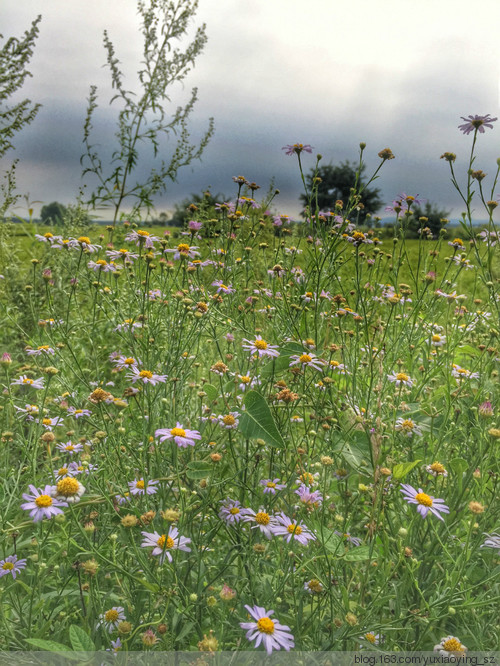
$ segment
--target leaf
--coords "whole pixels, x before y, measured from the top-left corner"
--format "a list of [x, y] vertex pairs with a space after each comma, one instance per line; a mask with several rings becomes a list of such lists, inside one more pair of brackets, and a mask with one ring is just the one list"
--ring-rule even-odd
[[267, 402], [264, 397], [255, 391], [251, 390], [246, 394], [244, 402], [245, 410], [240, 416], [238, 428], [247, 439], [262, 439], [271, 446], [277, 448], [285, 448], [285, 443], [278, 430], [273, 418]]
[[207, 477], [211, 472], [213, 468], [211, 464], [207, 462], [203, 461], [192, 461], [187, 464], [187, 469], [186, 474], [188, 478], [193, 480], [200, 479]]
[[347, 552], [344, 558], [346, 561], [355, 562], [363, 561], [371, 559], [370, 556], [370, 546], [358, 546], [354, 547]]
[[457, 457], [450, 461], [449, 465], [452, 471], [456, 474], [461, 477], [465, 471], [469, 468], [469, 464], [464, 458]]
[[396, 480], [401, 480], [417, 465], [422, 461], [417, 459], [416, 461], [398, 464], [394, 465], [392, 472], [392, 477]]
[[[324, 528], [323, 531], [323, 539], [322, 544], [326, 550], [335, 555], [340, 556], [343, 551], [341, 544], [342, 544], [342, 540], [340, 536], [336, 534], [333, 530], [329, 530]], [[316, 533], [320, 540], [321, 532], [317, 528]]]
[[76, 625], [71, 625], [69, 630], [69, 634], [71, 643], [73, 650], [80, 652], [94, 652], [96, 648], [92, 640], [84, 630], [80, 627]]
[[209, 402], [213, 402], [217, 399], [218, 395], [218, 389], [214, 386], [210, 384], [206, 384], [203, 386], [203, 390], [206, 394], [207, 398]]
[[274, 374], [278, 374], [286, 369], [290, 366], [290, 356], [304, 354], [304, 347], [299, 343], [291, 342], [286, 344], [280, 348], [280, 355], [262, 367], [260, 374], [260, 376], [266, 378]]
[[39, 639], [26, 639], [27, 643], [41, 650], [45, 650], [53, 652], [71, 652], [71, 648], [65, 645], [58, 643], [54, 641]]

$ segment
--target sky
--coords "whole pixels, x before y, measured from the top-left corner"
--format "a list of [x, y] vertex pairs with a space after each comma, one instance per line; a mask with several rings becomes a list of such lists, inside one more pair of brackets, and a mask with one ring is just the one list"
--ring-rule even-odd
[[[261, 186], [255, 197], [259, 200], [271, 187], [281, 190], [273, 205], [276, 212], [299, 216], [301, 180], [296, 158], [284, 155], [283, 145], [298, 143], [313, 145], [313, 155], [302, 155], [305, 171], [313, 167], [318, 152], [324, 164], [358, 160], [360, 142], [366, 142], [367, 176], [379, 165], [378, 151], [390, 146], [397, 159], [386, 162], [375, 185], [387, 205], [402, 192], [420, 196], [459, 217], [462, 210], [458, 194], [451, 185], [448, 164], [438, 158], [447, 150], [457, 154], [455, 169], [460, 182], [465, 182], [471, 139], [457, 129], [463, 115], [475, 114], [500, 116], [500, 48], [496, 28], [500, 23], [499, 0], [484, 0], [476, 5], [460, 0], [215, 0], [200, 0], [190, 33], [201, 23], [206, 23], [208, 43], [182, 86], [172, 89], [172, 109], [188, 100], [191, 87], [198, 86], [198, 100], [190, 119], [192, 139], [201, 138], [211, 116], [215, 122], [215, 132], [201, 159], [182, 169], [161, 197], [155, 200], [157, 212], [171, 212], [178, 201], [207, 189], [231, 199], [237, 191], [231, 177], [241, 175]], [[108, 104], [113, 93], [102, 40], [106, 28], [125, 76], [125, 88], [139, 92], [137, 76], [143, 45], [136, 0], [0, 0], [1, 46], [9, 36], [21, 37], [36, 16], [42, 14], [40, 32], [29, 67], [32, 74], [15, 100], [28, 98], [43, 105], [35, 121], [14, 138], [15, 149], [2, 162], [2, 170], [18, 157], [17, 187], [30, 201], [74, 203], [83, 183], [91, 190], [92, 181], [81, 179], [83, 125], [90, 84], [98, 85], [98, 109], [94, 120], [95, 138], [106, 164], [112, 151], [118, 106]], [[500, 152], [500, 123], [479, 137], [475, 166], [493, 177]], [[146, 146], [140, 157], [144, 160], [143, 175], [153, 163]], [[26, 204], [21, 199], [17, 214], [26, 215]], [[486, 217], [478, 202], [474, 207], [478, 218]], [[110, 215], [102, 210], [100, 216], [108, 220]], [[164, 146], [167, 158], [172, 144]], [[36, 216], [42, 204], [33, 205]]]

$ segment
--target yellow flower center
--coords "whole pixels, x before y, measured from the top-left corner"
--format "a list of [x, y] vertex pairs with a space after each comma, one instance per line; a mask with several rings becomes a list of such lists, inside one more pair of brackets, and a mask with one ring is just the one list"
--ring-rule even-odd
[[119, 251], [120, 254], [125, 255], [129, 253], [129, 251], [127, 249], [121, 248]]
[[186, 435], [186, 431], [182, 428], [176, 427], [170, 430], [171, 434], [171, 435], [175, 437], [177, 436], [181, 437], [185, 437]]
[[266, 485], [266, 487], [270, 488], [274, 488], [276, 487], [276, 483], [272, 482], [273, 481], [268, 481]]
[[299, 535], [302, 533], [302, 529], [301, 526], [291, 523], [293, 524], [288, 525], [287, 527], [287, 531], [291, 534], [295, 534]]
[[118, 611], [114, 609], [109, 609], [111, 610], [106, 611], [104, 615], [104, 620], [107, 622], [112, 623], [116, 622], [119, 618], [119, 613]]
[[262, 340], [256, 340], [254, 341], [254, 345], [257, 349], [262, 350], [266, 350], [268, 345], [266, 341], [261, 339]]
[[246, 384], [250, 383], [251, 380], [249, 376], [240, 376], [240, 379], [242, 383]]
[[306, 292], [305, 295], [307, 298], [311, 298], [313, 297], [313, 293], [311, 292]]
[[299, 480], [308, 485], [314, 483], [314, 478], [312, 474], [308, 472], [304, 472], [301, 476], [300, 474]]
[[436, 334], [432, 336], [432, 342], [436, 342], [436, 343], [441, 341], [441, 336]]
[[100, 259], [96, 261], [97, 266], [98, 265], [103, 266], [107, 265], [107, 261], [103, 259]]
[[151, 379], [153, 377], [153, 373], [150, 371], [146, 370], [142, 370], [139, 374], [139, 377]]
[[48, 345], [44, 345], [42, 346], [38, 346], [37, 350], [48, 350], [49, 348], [49, 346]]
[[438, 474], [442, 474], [446, 471], [444, 466], [440, 463], [438, 462], [434, 462], [430, 467], [430, 469], [434, 472]]
[[62, 467], [58, 470], [57, 475], [59, 476], [63, 476], [67, 474], [68, 472], [68, 468], [64, 467]]
[[83, 413], [83, 410], [81, 409], [76, 409], [74, 412], [74, 414], [79, 414]]
[[48, 495], [44, 494], [39, 496], [35, 499], [35, 504], [40, 508], [46, 508], [51, 506], [53, 502], [52, 498]]
[[89, 244], [91, 243], [90, 238], [85, 236], [82, 236], [78, 238], [78, 242], [82, 243], [83, 244]]
[[5, 570], [10, 571], [14, 569], [14, 564], [11, 562], [6, 562], [2, 565], [2, 569]]
[[135, 359], [131, 357], [124, 359], [124, 364], [127, 365], [131, 365], [135, 364]]
[[67, 477], [58, 481], [56, 488], [57, 488], [57, 493], [66, 497], [70, 497], [77, 494], [80, 486], [79, 482], [75, 479], [71, 477]]
[[401, 381], [407, 381], [409, 380], [409, 376], [407, 374], [403, 373], [397, 373], [396, 378], [396, 380]]
[[190, 250], [190, 246], [187, 244], [179, 244], [177, 248], [180, 254], [188, 254]]
[[53, 234], [49, 232], [48, 232], [44, 234], [44, 237], [48, 239], [51, 238], [53, 238]]
[[144, 480], [138, 480], [136, 483], [136, 488], [139, 489], [144, 490], [145, 485]]
[[428, 495], [424, 493], [416, 493], [415, 498], [419, 504], [423, 505], [427, 507], [432, 507], [433, 503], [433, 502], [432, 498]]
[[458, 245], [463, 246], [463, 242], [460, 238], [456, 238], [453, 240], [453, 244], [457, 244]]
[[74, 446], [73, 444], [69, 444], [65, 446], [65, 451], [71, 452], [74, 451]]
[[260, 632], [268, 634], [273, 634], [275, 625], [273, 621], [268, 617], [262, 617], [257, 622], [257, 627]]
[[340, 365], [339, 362], [335, 360], [331, 360], [330, 362], [330, 366], [332, 367], [336, 367]]
[[149, 232], [142, 230], [138, 230], [137, 233], [139, 236], [144, 237], [148, 237], [150, 236]]
[[356, 231], [353, 234], [353, 238], [356, 240], [361, 240], [365, 239], [365, 237], [364, 233]]
[[240, 513], [240, 509], [237, 507], [232, 507], [229, 511], [232, 515], [236, 515]]
[[413, 430], [415, 425], [413, 421], [410, 419], [405, 419], [401, 424], [403, 429], [408, 431], [412, 431]]
[[376, 637], [374, 633], [370, 632], [368, 633], [366, 633], [364, 637], [365, 639], [373, 644], [377, 643], [376, 642]]
[[23, 381], [24, 384], [32, 385], [33, 384], [33, 380], [28, 378], [24, 378]]
[[234, 425], [236, 421], [235, 420], [234, 416], [230, 415], [227, 415], [222, 418], [223, 422], [226, 426], [230, 426]]
[[454, 652], [464, 652], [463, 647], [459, 640], [455, 638], [450, 638], [443, 643], [443, 649], [447, 651]]
[[265, 512], [258, 512], [255, 518], [257, 523], [263, 525], [267, 525], [270, 521], [270, 515]]
[[304, 364], [310, 363], [312, 361], [312, 357], [311, 356], [307, 354], [304, 354], [300, 356], [299, 361]]
[[169, 536], [163, 535], [165, 534], [161, 535], [157, 542], [158, 547], [162, 548], [171, 549], [174, 547], [174, 540]]
[[51, 425], [52, 419], [48, 418], [44, 418], [42, 421], [42, 424], [45, 425]]

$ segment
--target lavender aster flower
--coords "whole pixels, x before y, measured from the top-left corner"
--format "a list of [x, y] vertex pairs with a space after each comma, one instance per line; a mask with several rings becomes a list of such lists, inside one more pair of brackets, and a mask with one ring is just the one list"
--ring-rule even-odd
[[201, 435], [198, 431], [187, 429], [185, 429], [178, 421], [173, 429], [159, 429], [155, 431], [155, 437], [159, 437], [160, 441], [161, 442], [172, 439], [179, 448], [185, 448], [196, 445], [194, 440], [201, 440]]
[[299, 155], [304, 152], [312, 153], [312, 145], [306, 144], [297, 143], [292, 145], [287, 145], [282, 148], [282, 150], [285, 150], [287, 155], [293, 156], [295, 154]]
[[264, 494], [270, 494], [275, 495], [277, 491], [286, 488], [285, 484], [279, 484], [280, 478], [276, 478], [272, 480], [270, 479], [264, 479], [259, 482], [260, 485], [264, 486], [264, 491], [263, 489]]
[[477, 115], [470, 115], [466, 118], [464, 117], [460, 117], [466, 122], [458, 127], [463, 133], [467, 135], [474, 131], [478, 130], [480, 133], [484, 133], [484, 127], [493, 128], [492, 122], [497, 121], [497, 117], [493, 118], [488, 114], [483, 116], [475, 114]]
[[161, 535], [156, 532], [152, 533], [144, 532], [140, 532], [145, 538], [140, 547], [153, 547], [152, 556], [160, 555], [160, 565], [167, 558], [169, 562], [172, 562], [172, 557], [170, 551], [177, 549], [187, 552], [191, 552], [191, 548], [189, 548], [187, 544], [191, 543], [191, 539], [179, 535], [177, 527], [170, 527], [169, 531], [167, 535], [163, 534]]
[[400, 491], [405, 495], [404, 499], [409, 503], [418, 505], [417, 510], [424, 519], [429, 512], [429, 511], [441, 520], [444, 520], [440, 513], [449, 513], [449, 508], [444, 504], [444, 500], [435, 498], [424, 493], [422, 489], [415, 490], [411, 485], [406, 484], [402, 484]]
[[27, 560], [25, 559], [18, 560], [17, 555], [9, 556], [0, 562], [0, 578], [10, 573], [15, 580], [17, 574], [25, 568]]
[[67, 502], [58, 500], [53, 497], [54, 487], [50, 485], [46, 485], [44, 489], [38, 489], [30, 483], [29, 488], [31, 495], [23, 492], [23, 499], [27, 501], [21, 505], [21, 509], [30, 511], [30, 516], [34, 522], [38, 522], [45, 518], [49, 519], [58, 514], [63, 514], [61, 507], [68, 507]]
[[279, 650], [282, 648], [288, 651], [294, 647], [294, 639], [289, 627], [281, 624], [275, 620], [271, 620], [270, 616], [274, 614], [274, 611], [267, 611], [262, 607], [245, 605], [245, 608], [255, 621], [240, 623], [241, 628], [247, 630], [246, 637], [249, 641], [255, 641], [255, 647], [258, 647], [262, 642], [269, 656], [273, 650]]
[[228, 498], [222, 502], [222, 506], [218, 516], [228, 524], [233, 525], [239, 522], [246, 514], [246, 509], [242, 508], [240, 502], [236, 500], [233, 500]]
[[308, 528], [302, 523], [296, 523], [294, 522], [282, 512], [276, 516], [273, 526], [273, 533], [278, 536], [283, 536], [288, 543], [293, 539], [297, 541], [303, 545], [307, 545], [308, 541], [317, 539]]
[[488, 547], [498, 549], [498, 554], [500, 557], [500, 533], [494, 533], [490, 534], [486, 533], [483, 533], [487, 538], [484, 543], [479, 547]]

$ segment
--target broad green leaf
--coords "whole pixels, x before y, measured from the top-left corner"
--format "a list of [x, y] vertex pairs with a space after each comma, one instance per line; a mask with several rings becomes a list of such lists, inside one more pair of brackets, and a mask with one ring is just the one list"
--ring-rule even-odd
[[392, 472], [392, 477], [396, 480], [401, 480], [417, 465], [422, 461], [420, 460], [404, 463], [394, 465]]
[[200, 479], [207, 477], [211, 472], [213, 467], [210, 463], [203, 461], [193, 461], [188, 463], [187, 468], [186, 474], [188, 478], [193, 480]]
[[301, 355], [304, 351], [304, 347], [299, 343], [291, 342], [286, 344], [279, 349], [280, 353], [280, 356], [274, 359], [262, 367], [260, 374], [261, 376], [266, 378], [274, 374], [277, 374], [282, 372], [290, 366], [290, 356], [295, 355]]
[[144, 579], [140, 579], [139, 582], [146, 587], [146, 588], [155, 593], [158, 593], [160, 588], [158, 584], [152, 583]]
[[26, 639], [27, 643], [41, 650], [45, 650], [53, 652], [71, 652], [71, 648], [63, 644], [58, 643], [54, 641], [39, 639]]
[[69, 634], [71, 643], [73, 650], [80, 652], [92, 652], [96, 649], [94, 644], [92, 640], [84, 630], [80, 627], [76, 625], [71, 625], [69, 630]]
[[469, 468], [469, 464], [464, 458], [457, 457], [450, 461], [449, 465], [452, 471], [456, 474], [460, 476]]
[[350, 549], [346, 554], [344, 559], [351, 562], [356, 562], [368, 560], [370, 559], [370, 546], [358, 546]]
[[[343, 552], [342, 543], [342, 539], [339, 535], [335, 534], [333, 530], [323, 528], [323, 539], [322, 544], [326, 550], [335, 555], [341, 556]], [[317, 537], [321, 542], [321, 532], [317, 528], [316, 533]]]
[[219, 394], [218, 389], [214, 386], [210, 384], [206, 384], [203, 386], [203, 390], [206, 394], [208, 402], [214, 402], [217, 398]]
[[244, 400], [245, 410], [240, 416], [238, 430], [248, 439], [262, 439], [271, 446], [277, 448], [285, 448], [285, 443], [277, 428], [266, 400], [262, 395], [255, 391], [249, 391], [246, 395]]

